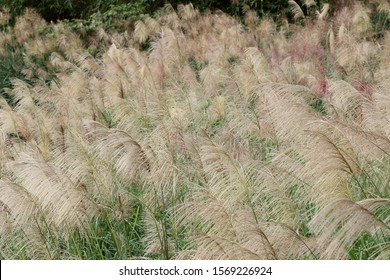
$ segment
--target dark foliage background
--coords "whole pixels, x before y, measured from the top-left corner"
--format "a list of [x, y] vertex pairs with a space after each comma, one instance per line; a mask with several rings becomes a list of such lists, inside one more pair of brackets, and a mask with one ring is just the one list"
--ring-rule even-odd
[[234, 15], [238, 16], [242, 14], [242, 9], [245, 5], [250, 8], [255, 9], [260, 15], [269, 14], [276, 16], [287, 11], [288, 5], [288, 0], [282, 0], [271, 1], [251, 0], [232, 1], [226, 0], [174, 0], [170, 1], [162, 0], [153, 0], [149, 1], [143, 0], [102, 0], [98, 1], [90, 0], [67, 0], [63, 1], [57, 0], [45, 0], [41, 1], [35, 0], [1, 0], [0, 6], [10, 8], [13, 15], [19, 15], [27, 7], [35, 8], [47, 21], [54, 21], [62, 19], [72, 19], [77, 18], [82, 19], [86, 19], [94, 13], [99, 12], [104, 13], [116, 5], [131, 4], [135, 7], [140, 7], [140, 12], [144, 11], [151, 13], [168, 3], [175, 7], [179, 4], [187, 4], [191, 2], [198, 10], [215, 9], [219, 9]]

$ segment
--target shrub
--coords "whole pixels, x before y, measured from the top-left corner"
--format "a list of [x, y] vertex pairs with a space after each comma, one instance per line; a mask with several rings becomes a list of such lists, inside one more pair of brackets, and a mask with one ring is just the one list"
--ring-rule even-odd
[[12, 12], [14, 16], [20, 15], [25, 8], [33, 8], [37, 10], [47, 21], [56, 21], [62, 19], [83, 18], [87, 18], [95, 12], [99, 10], [106, 11], [111, 5], [118, 4], [125, 2], [121, 0], [103, 0], [98, 1], [88, 0], [67, 0], [63, 1], [57, 0], [45, 0], [41, 1], [33, 0], [4, 0], [2, 4], [3, 7], [8, 7]]

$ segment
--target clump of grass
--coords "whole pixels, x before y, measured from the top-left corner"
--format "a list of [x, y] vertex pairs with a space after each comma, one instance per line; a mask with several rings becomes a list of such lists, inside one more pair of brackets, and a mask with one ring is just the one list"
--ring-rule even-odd
[[[177, 12], [169, 5], [155, 18], [144, 18], [135, 24], [133, 33], [98, 32], [88, 46], [63, 23], [47, 24], [31, 12], [17, 21], [19, 25], [6, 31], [11, 36], [9, 56], [18, 55], [22, 76], [9, 77], [6, 92], [12, 106], [1, 98], [0, 120], [0, 253], [2, 258], [35, 259], [121, 259], [140, 258], [165, 259], [389, 259], [389, 177], [388, 158], [390, 151], [388, 80], [388, 37], [377, 38], [380, 48], [374, 43], [368, 8], [358, 3], [342, 11], [331, 20], [327, 16], [328, 6], [324, 6], [316, 20], [309, 9], [302, 10], [305, 21], [278, 27], [269, 19], [260, 20], [248, 12], [245, 30], [239, 21], [222, 13], [200, 13], [191, 6], [180, 6]], [[20, 34], [27, 23], [39, 26], [28, 34]], [[298, 18], [303, 17], [296, 2], [290, 1]], [[141, 47], [146, 42], [150, 43], [147, 50]], [[91, 56], [91, 48], [99, 51]]]
[[9, 45], [5, 47], [4, 53], [0, 57], [2, 62], [0, 68], [0, 95], [6, 99], [11, 105], [15, 105], [15, 101], [6, 93], [5, 89], [12, 86], [11, 79], [14, 78], [18, 78], [26, 81], [30, 80], [22, 72], [22, 70], [25, 66], [23, 55], [23, 50], [20, 48], [14, 48]]
[[200, 81], [200, 72], [206, 65], [207, 67], [208, 62], [206, 60], [205, 62], [197, 61], [194, 57], [190, 57], [188, 61], [189, 64], [192, 70], [195, 72], [197, 80]]

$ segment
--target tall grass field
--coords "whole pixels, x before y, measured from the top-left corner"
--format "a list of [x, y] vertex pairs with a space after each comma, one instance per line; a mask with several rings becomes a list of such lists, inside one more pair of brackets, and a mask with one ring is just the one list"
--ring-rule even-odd
[[92, 34], [76, 31], [66, 22], [48, 23], [30, 8], [12, 21], [6, 8], [0, 12], [0, 258], [5, 259], [282, 259], [390, 259], [390, 32], [390, 5], [385, 1], [355, 1], [335, 10], [328, 3], [317, 8], [315, 1], [288, 1], [292, 11], [291, 19], [278, 22], [249, 10], [239, 19], [218, 11], [200, 12], [191, 5], [166, 6], [152, 16], [144, 16], [118, 31], [99, 28]]

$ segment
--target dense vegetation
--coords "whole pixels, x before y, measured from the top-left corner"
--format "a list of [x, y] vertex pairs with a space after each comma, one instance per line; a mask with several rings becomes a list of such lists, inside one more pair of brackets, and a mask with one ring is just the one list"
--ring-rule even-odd
[[[12, 11], [14, 15], [20, 15], [25, 8], [34, 8], [47, 20], [72, 19], [76, 18], [83, 19], [87, 19], [95, 13], [104, 13], [122, 6], [131, 7], [132, 10], [139, 13], [152, 13], [163, 6], [167, 3], [175, 7], [181, 4], [191, 4], [197, 9], [201, 11], [209, 9], [214, 10], [218, 9], [228, 13], [233, 16], [243, 16], [243, 10], [250, 9], [254, 10], [260, 15], [270, 15], [276, 18], [289, 11], [289, 4], [287, 0], [264, 1], [248, 0], [233, 0], [229, 1], [223, 0], [172, 0], [168, 1], [164, 0], [152, 0], [148, 1], [142, 0], [102, 0], [98, 1], [90, 0], [68, 0], [64, 1], [54, 0], [45, 0], [41, 1], [35, 0], [3, 0], [0, 6], [8, 8]], [[347, 1], [307, 1], [315, 3], [311, 6], [316, 6], [318, 10], [323, 3], [331, 3], [332, 7], [344, 6], [348, 3], [352, 3], [354, 1]]]
[[[218, 1], [194, 1], [203, 12], [191, 5], [165, 6], [151, 15], [148, 7], [119, 1], [107, 8], [88, 6], [89, 1], [77, 1], [91, 8], [78, 20], [47, 22], [32, 8], [13, 15], [6, 8], [0, 12], [0, 91], [0, 259], [123, 259], [136, 258], [167, 259], [390, 259], [390, 72], [389, 6], [382, 1], [361, 2], [341, 1], [332, 6], [318, 1], [289, 1], [290, 19], [277, 20], [251, 9], [241, 9], [241, 19], [220, 11], [206, 10], [207, 5], [218, 7]], [[72, 17], [70, 8], [58, 18]], [[34, 7], [43, 13], [44, 5]], [[148, 1], [160, 7], [160, 1]]]

